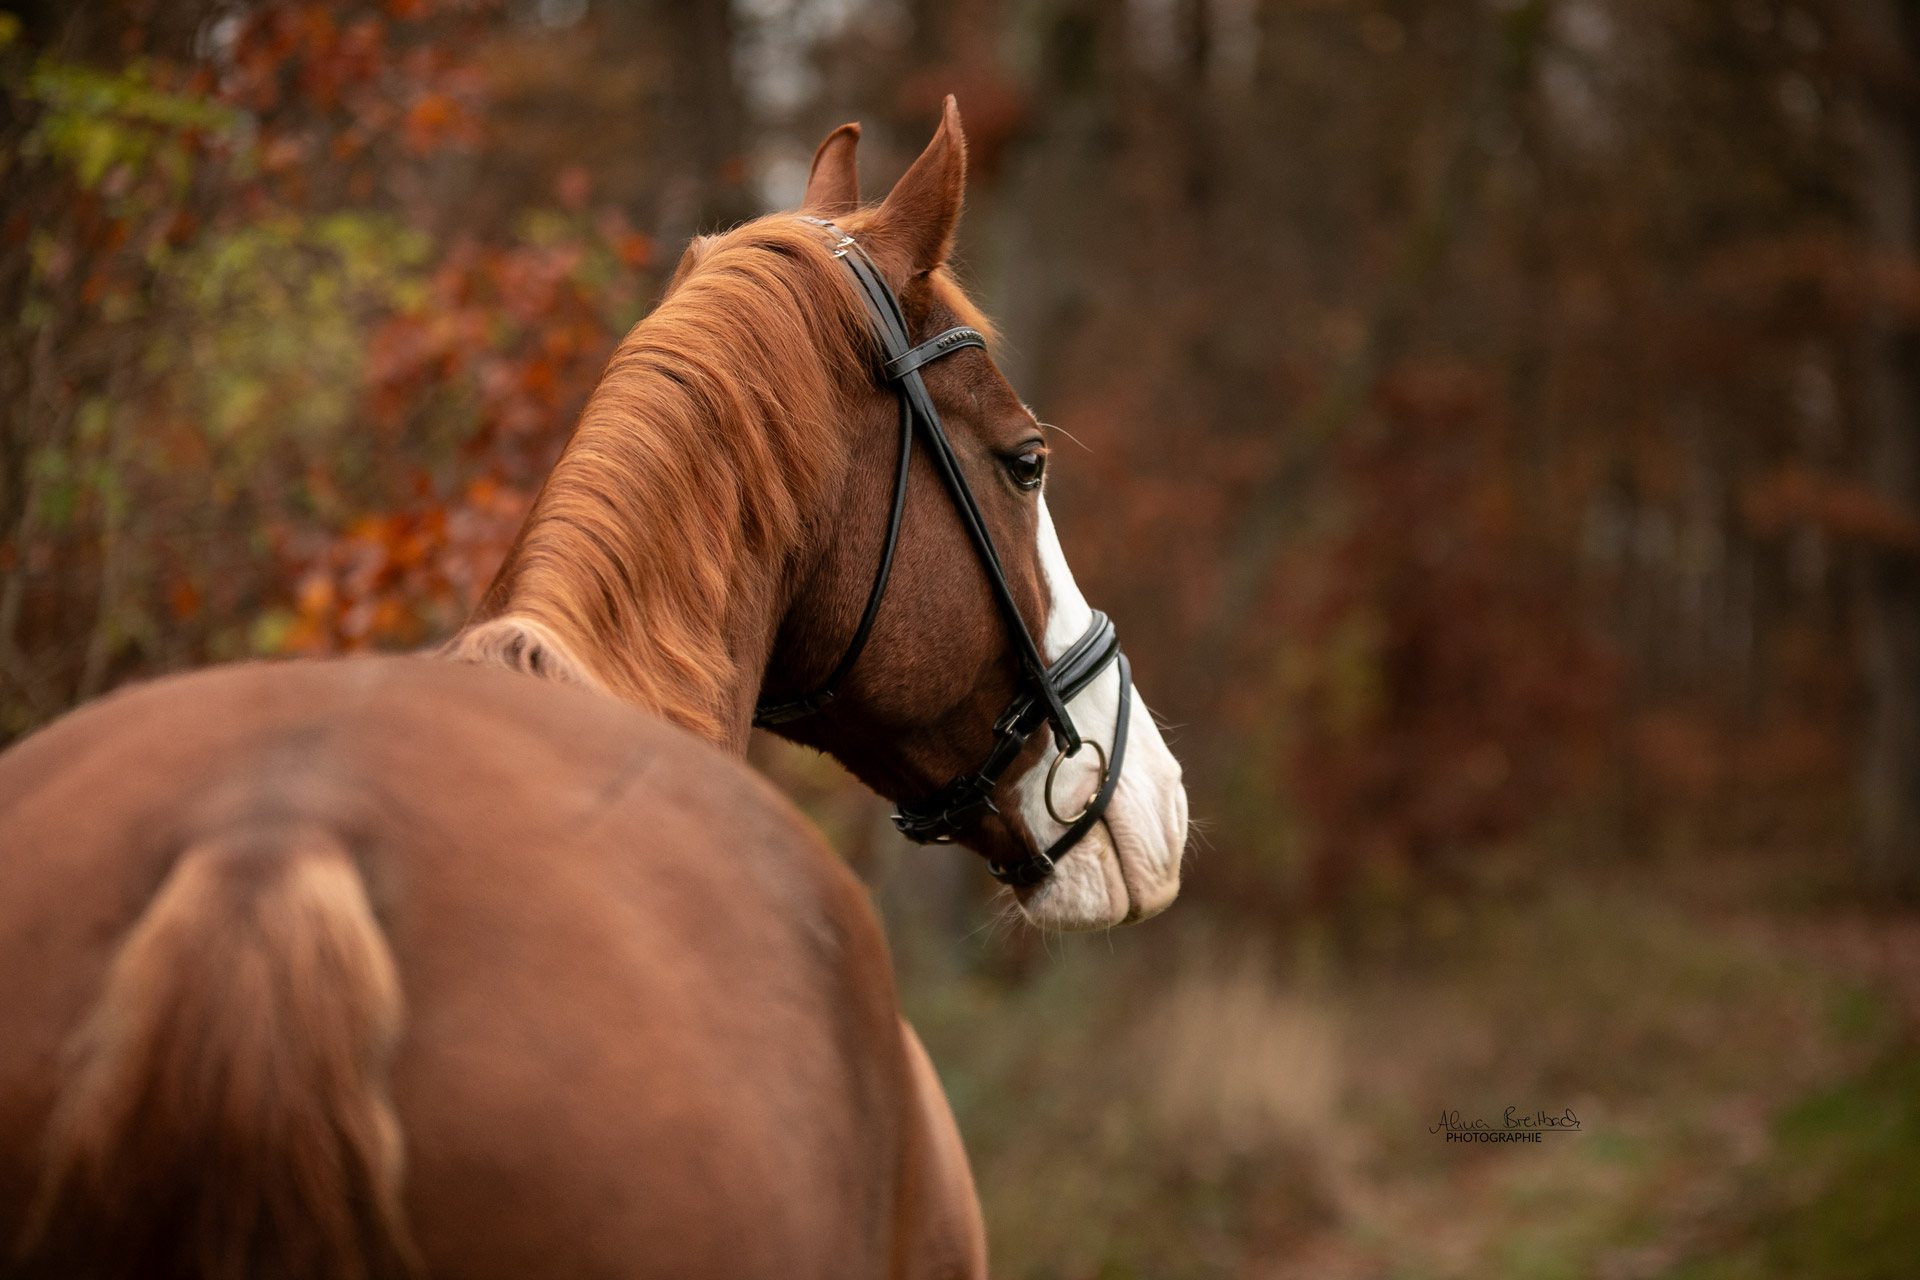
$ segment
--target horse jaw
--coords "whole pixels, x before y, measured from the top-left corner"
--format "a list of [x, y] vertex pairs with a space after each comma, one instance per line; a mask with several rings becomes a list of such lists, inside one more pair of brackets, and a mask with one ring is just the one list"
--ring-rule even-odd
[[[1136, 686], [1122, 773], [1103, 819], [1061, 859], [1051, 877], [1018, 894], [1021, 909], [1038, 926], [1068, 930], [1094, 929], [1145, 919], [1166, 908], [1177, 896], [1189, 814], [1180, 766], [1167, 747]], [[1093, 616], [1068, 567], [1043, 496], [1039, 509], [1038, 554], [1052, 603], [1041, 645], [1047, 660], [1053, 661], [1085, 631]], [[1118, 664], [1112, 664], [1072, 701], [1068, 708], [1082, 736], [1110, 747], [1116, 727], [1120, 689]], [[1057, 753], [1052, 749], [1014, 781], [1020, 817], [1034, 846], [1044, 848], [1066, 830], [1048, 812], [1045, 797], [1047, 774]], [[1061, 763], [1054, 787], [1056, 802], [1068, 814], [1092, 796], [1099, 782], [1097, 756], [1089, 749]]]

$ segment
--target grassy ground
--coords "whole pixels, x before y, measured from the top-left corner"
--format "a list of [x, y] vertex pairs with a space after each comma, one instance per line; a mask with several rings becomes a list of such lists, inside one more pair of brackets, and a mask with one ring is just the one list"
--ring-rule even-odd
[[[1920, 1277], [1920, 931], [1911, 920], [1873, 918], [1834, 900], [1798, 873], [1729, 862], [1629, 868], [1427, 904], [1383, 927], [1255, 940], [1185, 907], [1144, 928], [1042, 943], [959, 915], [933, 921], [895, 886], [936, 872], [921, 853], [886, 890], [910, 1011], [941, 1068], [970, 1145], [992, 1234], [996, 1276], [1018, 1280], [1142, 1277], [1640, 1278], [1668, 1280]], [[1526, 1146], [1453, 1146], [1431, 1131], [1446, 1109], [1499, 1124], [1506, 1107], [1576, 1113], [1583, 1129]]]

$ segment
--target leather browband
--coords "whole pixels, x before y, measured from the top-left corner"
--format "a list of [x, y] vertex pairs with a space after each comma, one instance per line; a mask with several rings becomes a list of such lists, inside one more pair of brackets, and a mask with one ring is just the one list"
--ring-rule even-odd
[[933, 360], [967, 347], [987, 348], [984, 336], [974, 328], [963, 326], [948, 330], [914, 347], [900, 355], [884, 362], [882, 371], [887, 382], [895, 382]]

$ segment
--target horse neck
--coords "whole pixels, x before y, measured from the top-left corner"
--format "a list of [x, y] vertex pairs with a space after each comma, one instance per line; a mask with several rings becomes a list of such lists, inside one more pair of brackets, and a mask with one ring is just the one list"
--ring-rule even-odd
[[[450, 656], [591, 686], [681, 725], [738, 754], [744, 754], [753, 707], [807, 536], [807, 516], [823, 509], [833, 477], [844, 474], [844, 447], [838, 438], [839, 398], [817, 355], [790, 377], [743, 376], [736, 381], [701, 359], [716, 353], [654, 339], [644, 323], [621, 345], [475, 618], [443, 651]], [[727, 357], [744, 362], [769, 353], [735, 350]]]

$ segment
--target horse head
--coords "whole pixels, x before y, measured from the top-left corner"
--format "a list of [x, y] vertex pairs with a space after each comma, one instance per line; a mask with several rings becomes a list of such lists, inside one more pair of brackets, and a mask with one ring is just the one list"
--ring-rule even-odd
[[[1064, 702], [1067, 724], [1045, 714], [1046, 693], [1022, 650], [1029, 635], [1043, 664], [1057, 664], [1100, 623], [1073, 578], [1045, 502], [1050, 434], [1001, 374], [985, 344], [988, 325], [957, 284], [948, 261], [965, 188], [965, 142], [952, 98], [932, 142], [880, 204], [862, 207], [855, 167], [858, 125], [836, 129], [816, 152], [800, 216], [818, 225], [838, 254], [859, 254], [897, 299], [902, 342], [949, 348], [918, 353], [918, 375], [972, 504], [957, 495], [935, 441], [915, 437], [888, 351], [869, 353], [848, 412], [846, 478], [797, 563], [798, 582], [768, 668], [766, 688], [801, 695], [839, 677], [829, 700], [770, 728], [835, 756], [876, 791], [903, 803], [902, 829], [919, 838], [950, 838], [986, 856], [1036, 923], [1087, 929], [1144, 918], [1164, 908], [1177, 893], [1188, 818], [1181, 770], [1134, 690], [1124, 660], [1108, 662]], [[908, 456], [890, 572], [883, 570], [901, 457]], [[994, 734], [1024, 704], [1032, 732], [1018, 743]], [[988, 550], [967, 527], [969, 504], [987, 536]], [[999, 751], [998, 776], [985, 778], [980, 765]], [[1098, 821], [1075, 823], [1096, 802]], [[1063, 728], [1081, 738], [1077, 747], [1062, 742]]]

